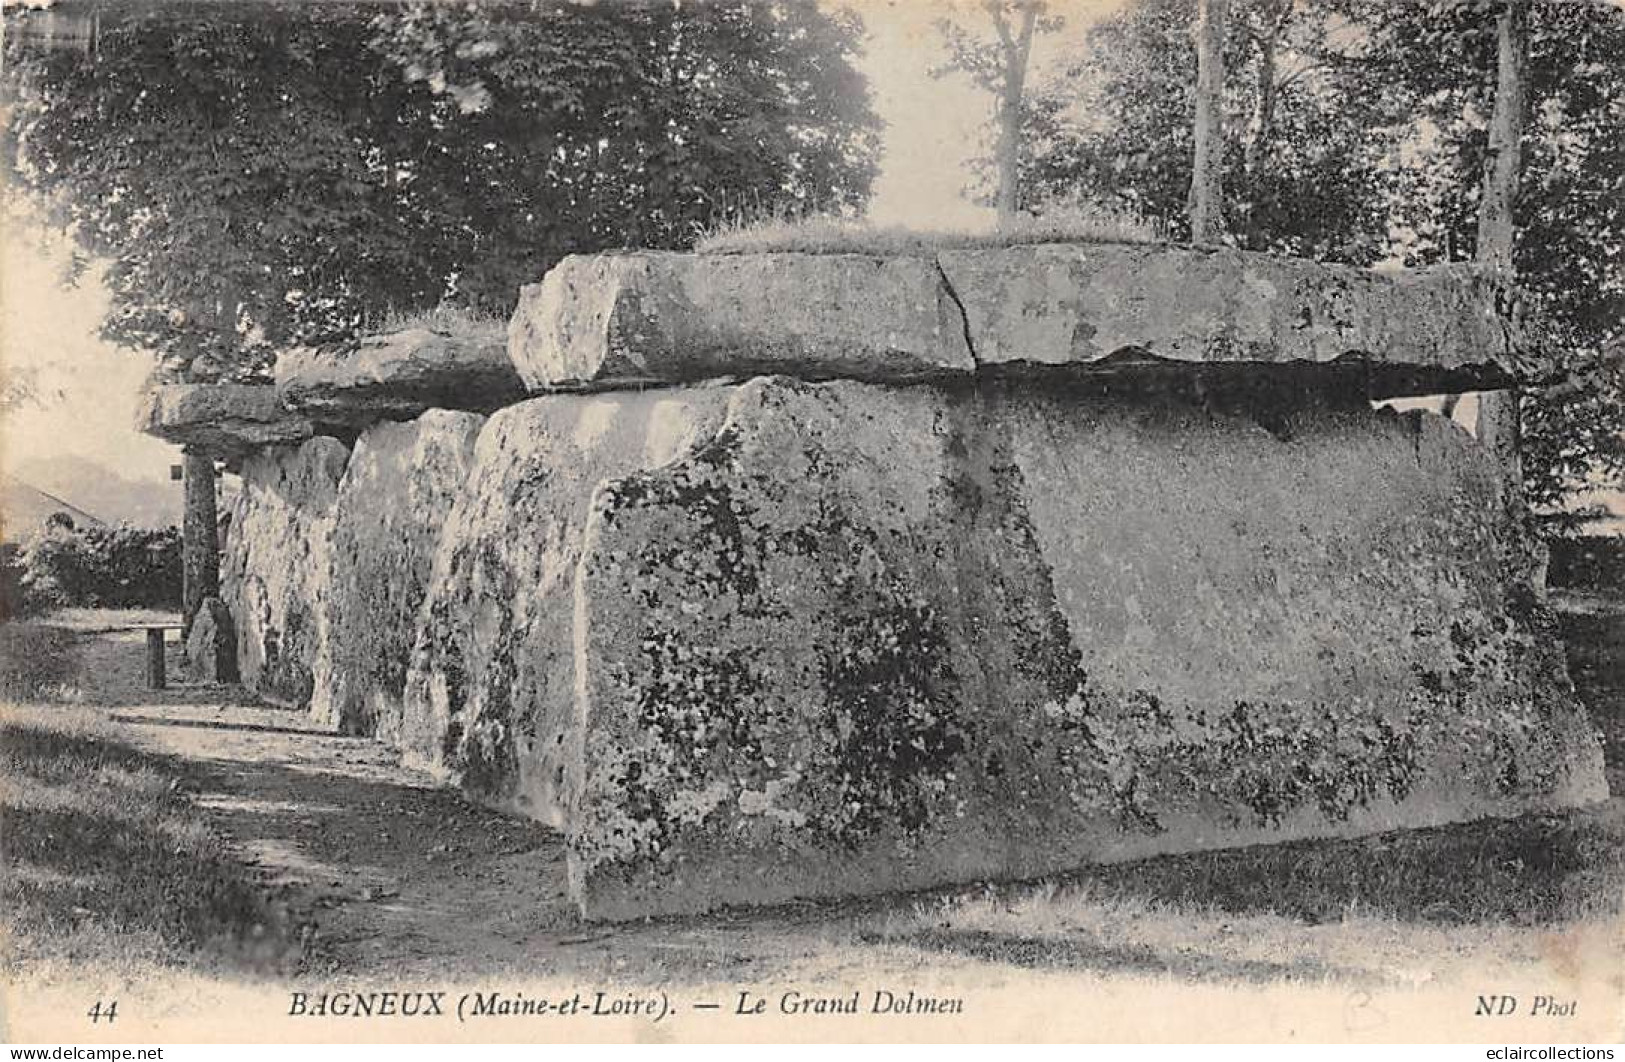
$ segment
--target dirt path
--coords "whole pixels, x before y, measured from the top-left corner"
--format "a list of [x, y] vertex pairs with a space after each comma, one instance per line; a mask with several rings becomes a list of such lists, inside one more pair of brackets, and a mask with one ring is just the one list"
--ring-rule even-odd
[[575, 925], [565, 892], [562, 840], [555, 832], [486, 812], [397, 763], [391, 750], [374, 741], [311, 731], [297, 713], [244, 707], [208, 708], [142, 706], [115, 711], [110, 718], [137, 745], [206, 763], [215, 787], [197, 794], [196, 801], [241, 857], [318, 921], [320, 951], [339, 970], [358, 972], [409, 969], [419, 964], [443, 970], [461, 956], [475, 955], [497, 967], [517, 965], [546, 945], [546, 936]]
[[23, 721], [78, 714], [109, 726], [118, 737], [146, 751], [179, 757], [198, 768], [194, 802], [241, 860], [303, 919], [315, 924], [311, 972], [365, 979], [383, 977], [526, 974], [612, 974], [621, 980], [656, 981], [684, 975], [703, 978], [768, 975], [837, 941], [855, 940], [871, 904], [832, 918], [828, 904], [753, 915], [607, 927], [582, 924], [568, 899], [563, 838], [556, 831], [472, 805], [422, 772], [403, 766], [394, 750], [372, 739], [339, 735], [314, 728], [304, 713], [259, 705], [239, 688], [188, 682], [176, 645], [171, 646], [168, 690], [144, 689], [140, 630], [100, 630], [91, 618], [75, 626], [70, 668], [77, 676], [62, 705], [33, 705], [11, 709]]

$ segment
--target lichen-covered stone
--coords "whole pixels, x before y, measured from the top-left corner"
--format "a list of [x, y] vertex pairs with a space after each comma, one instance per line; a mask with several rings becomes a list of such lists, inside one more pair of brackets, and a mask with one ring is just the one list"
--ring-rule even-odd
[[360, 436], [346, 466], [334, 500], [326, 574], [322, 582], [327, 607], [313, 662], [313, 719], [342, 732], [375, 735], [389, 742], [400, 742], [406, 674], [436, 548], [449, 510], [467, 483], [476, 438], [485, 418], [474, 413], [432, 410], [410, 422], [377, 424]]
[[[1046, 873], [1097, 860], [1300, 837], [1365, 832], [1586, 802], [1606, 796], [1597, 741], [1574, 699], [1490, 457], [1442, 419], [1313, 402], [1258, 417], [1169, 394], [1065, 399], [1018, 381], [961, 389], [769, 380], [734, 388], [720, 424], [696, 417], [687, 444], [619, 474], [604, 464], [573, 486], [538, 468], [528, 474], [564, 493], [598, 478], [579, 551], [564, 547], [548, 613], [556, 645], [573, 615], [572, 721], [545, 738], [564, 747], [572, 887], [587, 916], [612, 918]], [[539, 485], [529, 508], [512, 503], [502, 520], [550, 542], [574, 536]], [[479, 579], [462, 584], [473, 601], [500, 600], [516, 587]], [[491, 760], [498, 771], [525, 770], [522, 741]]]
[[239, 681], [235, 628], [229, 609], [218, 597], [208, 597], [203, 599], [194, 618], [186, 640], [185, 657], [188, 675], [195, 680], [218, 683], [234, 683]]
[[768, 254], [742, 256], [642, 253], [566, 257], [537, 284], [524, 286], [509, 330], [509, 353], [522, 378], [534, 390], [622, 387], [646, 382], [679, 383], [776, 371], [808, 378], [913, 379], [974, 370], [961, 314], [931, 258], [848, 255]]
[[401, 742], [410, 760], [460, 781], [468, 791], [486, 801], [558, 825], [564, 825], [563, 762], [576, 711], [573, 621], [576, 571], [589, 504], [599, 482], [661, 465], [714, 435], [731, 388], [696, 388], [643, 394], [557, 395], [526, 401], [493, 414], [479, 435], [470, 472], [447, 517], [431, 570], [408, 680]]
[[204, 452], [222, 456], [237, 456], [262, 447], [294, 444], [312, 436], [314, 429], [311, 420], [284, 410], [273, 387], [266, 385], [232, 384], [177, 384], [156, 386], [145, 392], [137, 417], [137, 429], [176, 444], [197, 448]]
[[307, 705], [313, 692], [313, 667], [331, 604], [327, 590], [334, 505], [350, 451], [333, 437], [317, 436], [296, 447], [273, 447], [249, 455], [241, 468], [241, 485], [233, 509], [222, 566], [221, 595], [236, 622], [239, 668], [244, 685], [273, 700]]
[[523, 398], [526, 390], [508, 356], [505, 329], [497, 323], [486, 328], [455, 336], [420, 328], [364, 337], [354, 346], [338, 348], [300, 348], [280, 354], [275, 369], [276, 389], [285, 406], [327, 422], [364, 426], [380, 420], [407, 420], [431, 408], [485, 412]]
[[1355, 362], [1370, 374], [1368, 397], [1505, 387], [1516, 371], [1520, 336], [1506, 279], [1493, 272], [1461, 265], [1414, 271], [1380, 271], [1249, 252], [1115, 244], [1026, 246], [941, 252], [940, 265], [965, 312], [971, 346], [979, 366], [1088, 366], [1133, 371], [1148, 359], [1187, 364], [1267, 364]]

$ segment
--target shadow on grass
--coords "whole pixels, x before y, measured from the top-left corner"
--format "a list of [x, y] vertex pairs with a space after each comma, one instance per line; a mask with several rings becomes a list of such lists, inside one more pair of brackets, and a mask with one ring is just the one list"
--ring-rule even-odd
[[1162, 857], [1131, 863], [1092, 867], [1060, 879], [1069, 884], [1088, 884], [1098, 893], [1199, 909], [1210, 908], [1238, 914], [1274, 914], [1314, 924], [1337, 921], [1351, 914], [1433, 925], [1501, 924], [1536, 925], [1618, 913], [1625, 884], [1625, 807], [1618, 799], [1600, 808], [1409, 830], [1350, 840], [1317, 840]]
[[1056, 938], [980, 929], [943, 929], [937, 928], [890, 939], [922, 949], [1032, 969], [1069, 969], [1173, 977], [1190, 982], [1232, 983], [1237, 981], [1259, 984], [1284, 980], [1317, 981], [1333, 978], [1343, 981], [1375, 981], [1369, 970], [1330, 965], [1306, 957], [1283, 962], [1219, 956], [1194, 950], [1163, 951], [1144, 944], [1113, 945], [1079, 937]]
[[248, 973], [276, 974], [296, 971], [303, 960], [302, 931], [284, 905], [274, 902], [204, 823], [183, 792], [203, 780], [202, 772], [169, 757], [150, 754], [108, 737], [6, 722], [0, 725], [0, 773], [5, 780], [0, 818], [5, 837], [7, 873], [1, 886], [14, 963], [58, 959], [116, 967], [135, 962], [217, 965]]
[[147, 772], [165, 777], [171, 790], [194, 789], [206, 784], [213, 777], [206, 766], [180, 757], [146, 751], [109, 736], [80, 730], [52, 728], [0, 721], [0, 772], [12, 777], [25, 777], [45, 786], [68, 786], [103, 769], [135, 775]]

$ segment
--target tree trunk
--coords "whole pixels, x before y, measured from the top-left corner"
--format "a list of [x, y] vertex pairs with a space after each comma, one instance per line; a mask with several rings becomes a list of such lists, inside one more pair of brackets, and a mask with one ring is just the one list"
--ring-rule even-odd
[[1507, 0], [1498, 20], [1498, 76], [1478, 221], [1476, 260], [1509, 271], [1513, 270], [1514, 218], [1521, 168], [1521, 144], [1525, 119], [1525, 87], [1528, 45], [1528, 0]]
[[[1505, 272], [1510, 277], [1514, 270], [1515, 213], [1521, 170], [1521, 144], [1525, 121], [1526, 68], [1528, 56], [1529, 0], [1507, 0], [1498, 19], [1498, 76], [1478, 222], [1476, 260]], [[1519, 395], [1516, 388], [1483, 394], [1479, 407], [1477, 437], [1498, 456], [1512, 483], [1521, 487]]]
[[1007, 228], [1019, 213], [1019, 170], [1022, 103], [1026, 76], [1040, 4], [1028, 2], [1021, 5], [1021, 21], [1015, 33], [1011, 32], [1000, 9], [995, 8], [993, 14], [1003, 49], [1003, 82], [999, 105], [997, 160], [998, 164], [997, 218], [1000, 229]]
[[1224, 76], [1223, 44], [1228, 0], [1199, 0], [1196, 33], [1198, 67], [1195, 100], [1193, 173], [1189, 202], [1189, 216], [1192, 242], [1197, 245], [1211, 245], [1223, 235], [1222, 170], [1223, 158], [1222, 103]]
[[189, 448], [184, 452], [183, 569], [183, 641], [190, 632], [192, 623], [203, 601], [219, 594], [219, 548], [215, 468], [213, 458], [205, 453]]

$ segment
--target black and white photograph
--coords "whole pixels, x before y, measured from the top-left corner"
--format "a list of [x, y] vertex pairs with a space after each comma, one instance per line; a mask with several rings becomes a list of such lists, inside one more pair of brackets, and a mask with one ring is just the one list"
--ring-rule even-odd
[[116, 1043], [158, 1060], [165, 1044], [303, 1045], [327, 1059], [373, 1044], [1478, 1044], [1466, 1058], [1610, 1060], [1625, 1028], [1625, 0], [5, 0], [0, 30], [0, 1041], [46, 1059]]

